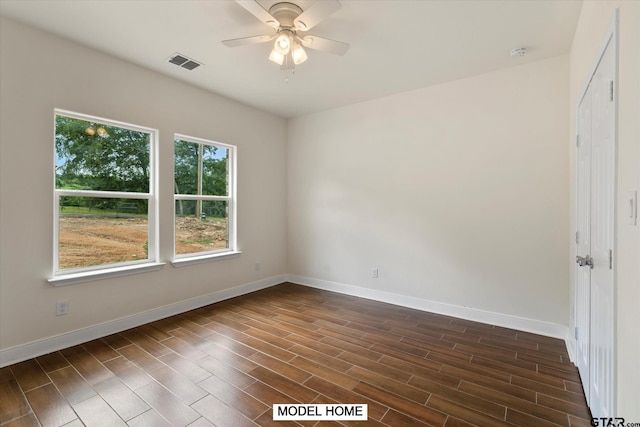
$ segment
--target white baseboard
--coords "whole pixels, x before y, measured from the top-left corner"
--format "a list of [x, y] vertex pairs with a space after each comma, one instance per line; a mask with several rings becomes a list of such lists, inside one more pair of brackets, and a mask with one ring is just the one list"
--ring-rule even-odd
[[575, 364], [576, 363], [576, 359], [577, 345], [575, 338], [571, 333], [571, 329], [569, 327], [567, 331], [567, 336], [565, 337], [565, 341], [570, 360], [571, 362]]
[[86, 342], [164, 318], [255, 291], [276, 285], [286, 281], [287, 276], [281, 275], [215, 292], [202, 296], [161, 307], [70, 332], [2, 350], [0, 350], [0, 367], [6, 366]]
[[287, 278], [289, 282], [326, 290], [388, 303], [415, 309], [464, 319], [494, 325], [561, 339], [566, 341], [568, 336], [568, 327], [564, 325], [476, 309], [438, 302], [425, 299], [370, 289], [334, 282], [302, 276], [288, 275]]
[[6, 349], [0, 351], [0, 367], [6, 366], [96, 339], [164, 318], [279, 284], [287, 281], [302, 285], [425, 311], [533, 333], [565, 340], [571, 360], [575, 360], [575, 342], [569, 332], [569, 328], [565, 325], [558, 324], [449, 304], [408, 296], [297, 275], [280, 275], [172, 304], [85, 328]]

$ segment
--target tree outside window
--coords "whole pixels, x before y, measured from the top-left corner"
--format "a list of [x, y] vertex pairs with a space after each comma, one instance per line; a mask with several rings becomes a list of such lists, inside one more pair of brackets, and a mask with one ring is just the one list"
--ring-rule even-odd
[[235, 153], [235, 147], [202, 139], [177, 135], [174, 142], [174, 182], [175, 204], [175, 253], [177, 257], [189, 256], [234, 250], [234, 240], [233, 157]]
[[152, 155], [156, 134], [154, 130], [64, 111], [57, 110], [55, 116], [55, 216], [54, 231], [55, 275], [151, 261], [156, 259], [155, 237], [153, 225], [155, 221], [155, 200], [153, 192], [153, 162]]

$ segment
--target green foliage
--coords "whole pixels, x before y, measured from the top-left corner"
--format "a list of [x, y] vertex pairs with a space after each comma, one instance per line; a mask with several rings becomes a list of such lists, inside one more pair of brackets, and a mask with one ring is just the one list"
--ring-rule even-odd
[[210, 245], [216, 242], [211, 238], [203, 238], [205, 239], [201, 239], [189, 240], [190, 241], [184, 240], [180, 240], [181, 243], [193, 245]]
[[[176, 194], [198, 194], [198, 165], [201, 155], [202, 167], [202, 189], [200, 194], [207, 195], [227, 195], [227, 161], [226, 150], [212, 145], [201, 144], [180, 140], [176, 140], [174, 145], [175, 167], [174, 171], [175, 175]], [[201, 145], [203, 153], [198, 153]], [[224, 151], [220, 154], [218, 150]]]
[[[150, 137], [148, 133], [57, 115], [56, 120], [55, 146], [56, 152], [56, 189], [134, 192], [149, 193], [150, 147]], [[136, 200], [140, 206], [135, 210], [146, 212], [146, 200]], [[115, 209], [117, 201], [103, 200], [103, 205], [114, 205], [101, 207]], [[68, 198], [62, 198], [63, 205], [72, 201]], [[96, 131], [101, 129], [107, 131], [102, 135]]]
[[[176, 140], [174, 146], [175, 165], [174, 170], [175, 194], [227, 195], [228, 186], [227, 159], [227, 150], [216, 146], [180, 140]], [[203, 213], [208, 217], [226, 217], [226, 202], [202, 202], [201, 207], [196, 201], [178, 201], [176, 208], [178, 215], [199, 216], [198, 211]], [[198, 167], [201, 163], [201, 189], [198, 188], [199, 175]]]
[[[56, 119], [55, 140], [56, 157], [55, 176], [57, 189], [132, 192], [148, 193], [150, 182], [150, 135], [144, 132], [58, 115]], [[212, 145], [175, 140], [175, 194], [228, 195], [228, 153], [226, 149]], [[147, 200], [137, 199], [124, 202], [119, 199], [65, 196], [61, 198], [61, 206], [97, 211], [128, 212], [134, 214], [147, 213]], [[227, 209], [225, 202], [202, 202], [180, 201], [177, 210], [179, 215], [199, 216], [203, 213], [208, 217], [225, 218]]]
[[[176, 200], [176, 217], [194, 216], [206, 222], [220, 222], [220, 220], [227, 217], [227, 203], [224, 201], [202, 201], [200, 207], [196, 201], [188, 200]], [[197, 213], [199, 208], [205, 215], [203, 219], [199, 213]]]
[[[60, 214], [63, 216], [84, 216], [88, 215], [101, 216], [119, 216], [131, 218], [147, 218], [146, 204], [144, 200], [116, 199], [102, 199], [86, 197], [62, 197], [60, 205]], [[145, 209], [141, 211], [140, 205]]]

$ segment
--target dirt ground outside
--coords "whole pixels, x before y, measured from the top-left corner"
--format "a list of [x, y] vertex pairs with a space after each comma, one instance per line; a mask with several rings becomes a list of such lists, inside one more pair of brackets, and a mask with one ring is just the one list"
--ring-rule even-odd
[[[148, 223], [146, 218], [135, 217], [127, 218], [61, 216], [60, 223], [59, 269], [66, 269], [147, 259]], [[225, 219], [208, 219], [204, 221], [193, 217], [178, 217], [176, 221], [176, 254], [186, 254], [227, 248], [227, 225]]]

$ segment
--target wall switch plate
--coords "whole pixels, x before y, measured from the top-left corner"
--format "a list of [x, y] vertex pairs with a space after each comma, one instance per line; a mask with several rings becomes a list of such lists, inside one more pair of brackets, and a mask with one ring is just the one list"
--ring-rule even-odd
[[637, 191], [629, 191], [627, 199], [627, 204], [626, 208], [628, 217], [628, 224], [633, 226], [637, 225]]

